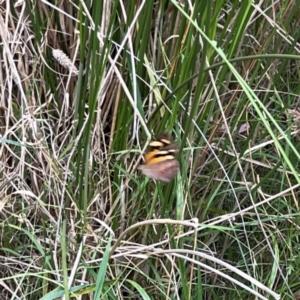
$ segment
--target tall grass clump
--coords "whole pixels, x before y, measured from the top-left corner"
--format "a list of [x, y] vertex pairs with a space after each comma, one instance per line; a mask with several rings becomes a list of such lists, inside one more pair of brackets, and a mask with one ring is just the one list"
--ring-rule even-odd
[[[299, 5], [298, 1], [183, 1], [179, 0], [103, 1], [37, 1], [1, 2], [0, 33], [1, 40], [0, 167], [0, 299], [281, 299], [300, 299], [298, 224], [300, 220], [298, 199], [299, 191], [299, 68], [300, 36]], [[181, 167], [175, 179], [168, 183], [157, 182], [144, 176], [138, 169], [150, 141], [163, 132], [169, 132], [178, 145], [177, 158]]]

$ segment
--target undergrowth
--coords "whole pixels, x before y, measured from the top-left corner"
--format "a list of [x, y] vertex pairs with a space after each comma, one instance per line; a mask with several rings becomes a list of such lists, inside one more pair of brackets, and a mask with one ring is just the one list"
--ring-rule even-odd
[[[54, 4], [47, 1], [2, 2], [0, 24], [1, 39], [0, 170], [0, 277], [0, 299], [268, 299], [300, 299], [298, 223], [300, 219], [298, 199], [299, 191], [299, 61], [299, 1], [202, 1], [61, 1]], [[176, 155], [181, 168], [175, 179], [168, 183], [157, 182], [144, 176], [137, 168], [141, 164], [149, 142], [162, 132], [170, 132], [179, 149]]]

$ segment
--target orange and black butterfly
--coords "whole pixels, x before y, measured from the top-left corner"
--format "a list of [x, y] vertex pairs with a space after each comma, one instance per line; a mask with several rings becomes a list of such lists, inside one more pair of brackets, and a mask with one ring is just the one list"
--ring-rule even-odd
[[145, 175], [155, 180], [158, 180], [164, 182], [168, 182], [174, 178], [178, 172], [179, 168], [179, 164], [175, 157], [177, 149], [177, 144], [170, 141], [168, 133], [162, 133], [155, 141], [149, 142], [150, 150], [145, 155], [145, 164], [138, 167]]

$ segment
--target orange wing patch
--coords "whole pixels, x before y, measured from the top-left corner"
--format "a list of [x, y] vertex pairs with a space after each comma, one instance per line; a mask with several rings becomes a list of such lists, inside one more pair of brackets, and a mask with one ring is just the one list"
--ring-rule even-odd
[[158, 180], [164, 182], [169, 182], [175, 177], [178, 172], [179, 168], [179, 164], [175, 157], [175, 154], [177, 150], [177, 144], [170, 141], [168, 133], [164, 133], [159, 136], [157, 140], [150, 142], [149, 146], [150, 146], [149, 152], [146, 153], [145, 158], [145, 164], [138, 167], [145, 175], [155, 180]]

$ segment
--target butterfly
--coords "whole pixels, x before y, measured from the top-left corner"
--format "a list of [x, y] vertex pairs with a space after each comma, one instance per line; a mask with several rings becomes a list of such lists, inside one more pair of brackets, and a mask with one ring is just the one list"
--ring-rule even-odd
[[175, 177], [179, 170], [179, 163], [176, 159], [175, 156], [177, 149], [177, 144], [170, 141], [168, 133], [163, 133], [155, 140], [150, 142], [150, 147], [149, 151], [145, 155], [145, 164], [138, 167], [145, 175], [155, 180], [158, 180], [164, 182], [169, 182]]

